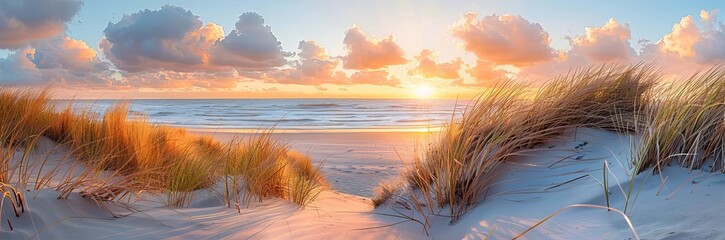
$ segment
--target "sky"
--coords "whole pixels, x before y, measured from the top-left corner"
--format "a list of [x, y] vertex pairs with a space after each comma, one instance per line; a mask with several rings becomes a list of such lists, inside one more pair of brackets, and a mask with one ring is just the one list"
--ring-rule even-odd
[[718, 1], [507, 1], [343, 1], [156, 1], [0, 0], [0, 84], [8, 86], [50, 86], [61, 96], [81, 98], [458, 98], [470, 97], [505, 80], [543, 82], [574, 68], [613, 63], [655, 62], [665, 74], [679, 77], [725, 61], [725, 27], [718, 17], [725, 3]]

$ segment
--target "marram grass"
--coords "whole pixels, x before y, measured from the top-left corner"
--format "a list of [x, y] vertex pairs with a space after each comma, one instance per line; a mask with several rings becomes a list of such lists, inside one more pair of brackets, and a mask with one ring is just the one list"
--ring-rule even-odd
[[[29, 150], [39, 137], [45, 136], [68, 148], [70, 156], [78, 162], [72, 162], [70, 169], [53, 168], [50, 173], [63, 179], [54, 188], [59, 191], [59, 197], [63, 198], [75, 191], [99, 201], [114, 201], [139, 192], [166, 193], [167, 204], [173, 206], [187, 206], [192, 199], [194, 191], [215, 187], [217, 183], [231, 178], [239, 180], [234, 191], [242, 193], [248, 199], [282, 198], [300, 204], [309, 203], [326, 184], [316, 165], [307, 157], [289, 150], [287, 146], [271, 138], [268, 133], [225, 144], [208, 137], [188, 134], [185, 130], [151, 123], [143, 117], [129, 118], [127, 104], [123, 103], [111, 107], [102, 114], [87, 108], [77, 109], [71, 104], [61, 106], [58, 102], [51, 101], [47, 91], [0, 89], [0, 138], [4, 151], [4, 159], [0, 174], [0, 183], [9, 184], [12, 173], [21, 165], [11, 163], [12, 151], [17, 145]], [[35, 181], [47, 185], [51, 176], [42, 176], [37, 172]]]
[[532, 93], [530, 84], [508, 81], [485, 91], [472, 106], [468, 107], [464, 114], [448, 123], [438, 140], [417, 155], [404, 174], [407, 184], [398, 184], [397, 189], [386, 185], [380, 187], [379, 195], [374, 199], [376, 205], [380, 205], [392, 197], [405, 194], [393, 194], [400, 191], [415, 191], [404, 201], [423, 203], [431, 214], [437, 208], [447, 207], [452, 222], [483, 200], [485, 193], [494, 183], [498, 165], [508, 161], [543, 142], [558, 136], [568, 130], [584, 127], [610, 130], [625, 134], [634, 134], [641, 137], [633, 158], [634, 172], [641, 172], [648, 168], [658, 172], [665, 165], [677, 164], [693, 169], [708, 167], [715, 170], [725, 172], [725, 136], [725, 71], [721, 66], [666, 86], [661, 75], [651, 65], [637, 64], [629, 66], [606, 65], [575, 70], [551, 80]]

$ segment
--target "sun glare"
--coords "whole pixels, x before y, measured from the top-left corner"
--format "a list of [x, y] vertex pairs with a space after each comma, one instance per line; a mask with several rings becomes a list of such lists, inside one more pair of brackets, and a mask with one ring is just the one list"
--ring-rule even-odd
[[414, 91], [416, 97], [421, 98], [429, 98], [432, 96], [434, 89], [430, 86], [424, 85], [422, 86], [418, 86]]

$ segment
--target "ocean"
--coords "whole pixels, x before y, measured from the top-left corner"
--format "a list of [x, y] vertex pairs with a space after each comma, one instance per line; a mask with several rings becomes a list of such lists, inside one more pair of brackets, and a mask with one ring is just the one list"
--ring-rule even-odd
[[[148, 118], [151, 122], [186, 128], [225, 131], [237, 131], [265, 129], [308, 131], [369, 131], [373, 130], [398, 131], [417, 131], [436, 128], [458, 115], [465, 109], [468, 100], [414, 100], [342, 99], [167, 99], [163, 100], [128, 100], [131, 116]], [[73, 104], [88, 106], [95, 111], [102, 112], [119, 100], [76, 100]]]

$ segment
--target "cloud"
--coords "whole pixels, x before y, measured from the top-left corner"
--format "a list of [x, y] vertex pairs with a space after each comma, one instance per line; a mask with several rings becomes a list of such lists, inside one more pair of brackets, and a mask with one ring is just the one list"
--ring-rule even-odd
[[694, 47], [697, 54], [696, 59], [697, 62], [711, 64], [720, 61], [725, 61], [725, 24], [717, 19], [717, 15], [718, 11], [716, 10], [709, 12], [702, 10], [700, 16], [706, 28], [702, 32], [702, 36], [699, 41], [695, 43]]
[[244, 80], [250, 80], [234, 71], [218, 72], [187, 72], [165, 71], [157, 71], [155, 72], [142, 72], [124, 75], [124, 84], [132, 88], [174, 89], [179, 90], [209, 90], [218, 89], [216, 90], [231, 89], [236, 87], [238, 83]]
[[397, 77], [389, 75], [388, 71], [384, 70], [376, 70], [372, 71], [359, 71], [355, 73], [350, 76], [350, 84], [360, 84], [381, 85], [385, 85], [394, 87], [400, 85], [400, 81]]
[[184, 72], [195, 71], [205, 68], [209, 60], [209, 50], [223, 34], [222, 27], [212, 23], [203, 25], [198, 16], [193, 15], [190, 11], [177, 7], [166, 5], [159, 10], [144, 10], [128, 15], [124, 15], [118, 23], [109, 23], [104, 32], [104, 37], [99, 44], [104, 53], [114, 64], [119, 69], [130, 72], [169, 70]]
[[255, 13], [245, 13], [240, 16], [235, 28], [225, 38], [222, 26], [212, 23], [203, 24], [192, 12], [179, 7], [165, 5], [159, 10], [143, 10], [123, 17], [118, 23], [109, 23], [104, 32], [105, 38], [101, 40], [100, 47], [117, 68], [128, 72], [161, 71], [191, 72], [200, 71], [228, 71], [232, 68], [242, 71], [265, 70], [285, 64], [284, 56], [279, 43], [272, 33], [269, 27], [265, 25], [262, 17]]
[[511, 74], [510, 72], [505, 70], [498, 67], [493, 63], [478, 59], [475, 66], [467, 66], [465, 71], [471, 76], [473, 77], [474, 81], [470, 83], [465, 82], [461, 80], [453, 82], [457, 85], [466, 86], [487, 87], [491, 87], [499, 83], [508, 79], [507, 75]]
[[313, 41], [300, 41], [298, 49], [301, 51], [296, 55], [300, 57], [300, 60], [292, 62], [292, 66], [289, 68], [270, 73], [266, 75], [268, 81], [280, 83], [295, 84], [317, 85], [324, 84], [344, 84], [348, 83], [348, 77], [342, 72], [337, 69], [341, 61], [335, 58], [330, 58], [325, 49]]
[[429, 49], [424, 49], [414, 58], [418, 61], [418, 65], [414, 68], [408, 71], [408, 74], [412, 76], [421, 76], [425, 78], [457, 79], [461, 78], [459, 72], [463, 64], [463, 60], [461, 58], [457, 58], [449, 62], [443, 63], [436, 63], [435, 59], [436, 57], [435, 53]]
[[642, 48], [639, 55], [639, 60], [644, 61], [656, 61], [660, 66], [664, 66], [663, 73], [684, 76], [688, 75], [701, 68], [711, 66], [720, 62], [725, 61], [725, 25], [717, 19], [718, 10], [708, 11], [702, 10], [699, 15], [699, 21], [694, 17], [690, 15], [683, 17], [679, 22], [674, 24], [671, 32], [662, 37], [663, 38], [653, 44], [647, 41], [642, 41]]
[[83, 2], [75, 0], [5, 0], [0, 2], [0, 49], [17, 49], [25, 47], [32, 41], [44, 39], [56, 36], [64, 32], [67, 24], [78, 12]]
[[36, 48], [25, 48], [12, 53], [6, 58], [0, 58], [0, 82], [4, 85], [26, 85], [49, 84], [72, 85], [85, 88], [104, 87], [112, 83], [110, 67], [109, 63], [99, 60], [95, 51], [89, 47], [85, 42], [67, 37], [56, 37], [38, 43]]
[[65, 69], [77, 75], [81, 76], [98, 70], [102, 71], [109, 70], [109, 65], [99, 60], [95, 51], [88, 46], [85, 42], [67, 37], [63, 37], [50, 44], [44, 44], [35, 48], [35, 53], [32, 57], [32, 61], [38, 69]]
[[548, 33], [537, 23], [532, 23], [520, 16], [506, 15], [490, 15], [478, 20], [476, 13], [469, 12], [463, 15], [461, 19], [452, 25], [450, 30], [454, 36], [462, 40], [465, 50], [474, 53], [478, 58], [490, 61], [496, 64], [508, 64], [518, 66], [523, 66], [551, 60], [556, 56], [555, 52], [550, 46], [550, 41]]
[[685, 16], [679, 22], [674, 24], [671, 32], [667, 34], [656, 43], [645, 43], [640, 54], [643, 58], [672, 62], [678, 61], [678, 56], [680, 64], [687, 64], [684, 62], [693, 62], [706, 65], [713, 64], [725, 60], [725, 25], [717, 18], [718, 10], [709, 11], [702, 10], [699, 15], [700, 25], [692, 15]]
[[404, 56], [404, 52], [395, 41], [394, 35], [390, 35], [382, 39], [377, 39], [369, 36], [358, 27], [354, 26], [347, 31], [343, 42], [347, 50], [347, 55], [342, 58], [344, 63], [343, 66], [347, 69], [368, 70], [384, 68], [393, 65], [405, 64], [407, 61]]
[[264, 70], [284, 65], [286, 61], [284, 57], [288, 55], [282, 51], [281, 44], [271, 32], [271, 27], [264, 24], [264, 19], [258, 14], [252, 12], [248, 12], [241, 15], [235, 25], [235, 29], [230, 32], [218, 45], [214, 47], [212, 63], [225, 66], [231, 66], [239, 69], [248, 70]]
[[667, 34], [660, 40], [661, 48], [662, 50], [676, 53], [682, 57], [691, 57], [695, 55], [694, 46], [696, 42], [700, 40], [701, 34], [692, 16], [689, 15], [682, 18], [680, 22], [673, 25], [672, 32]]
[[520, 78], [528, 78], [540, 81], [547, 80], [557, 75], [565, 73], [571, 69], [612, 62], [623, 63], [628, 63], [638, 60], [638, 55], [631, 46], [631, 32], [627, 24], [621, 24], [611, 17], [600, 27], [586, 27], [584, 35], [570, 38], [569, 44], [573, 48], [566, 52], [560, 52], [560, 56], [556, 60], [521, 68], [521, 72], [517, 76]]
[[585, 35], [573, 38], [569, 41], [572, 48], [568, 55], [576, 54], [590, 60], [598, 62], [625, 61], [631, 60], [636, 54], [630, 43], [631, 36], [631, 32], [628, 25], [620, 25], [615, 19], [611, 18], [602, 26], [591, 28], [587, 26]]
[[384, 70], [363, 70], [355, 72], [349, 78], [339, 67], [342, 61], [338, 58], [334, 58], [329, 56], [324, 48], [313, 41], [301, 41], [298, 48], [299, 50], [298, 54], [299, 60], [291, 61], [291, 67], [278, 70], [264, 75], [265, 81], [270, 82], [287, 84], [316, 85], [318, 90], [327, 89], [318, 86], [323, 84], [344, 85], [366, 84], [375, 85], [398, 86], [401, 81], [396, 77], [390, 75], [388, 71]]

